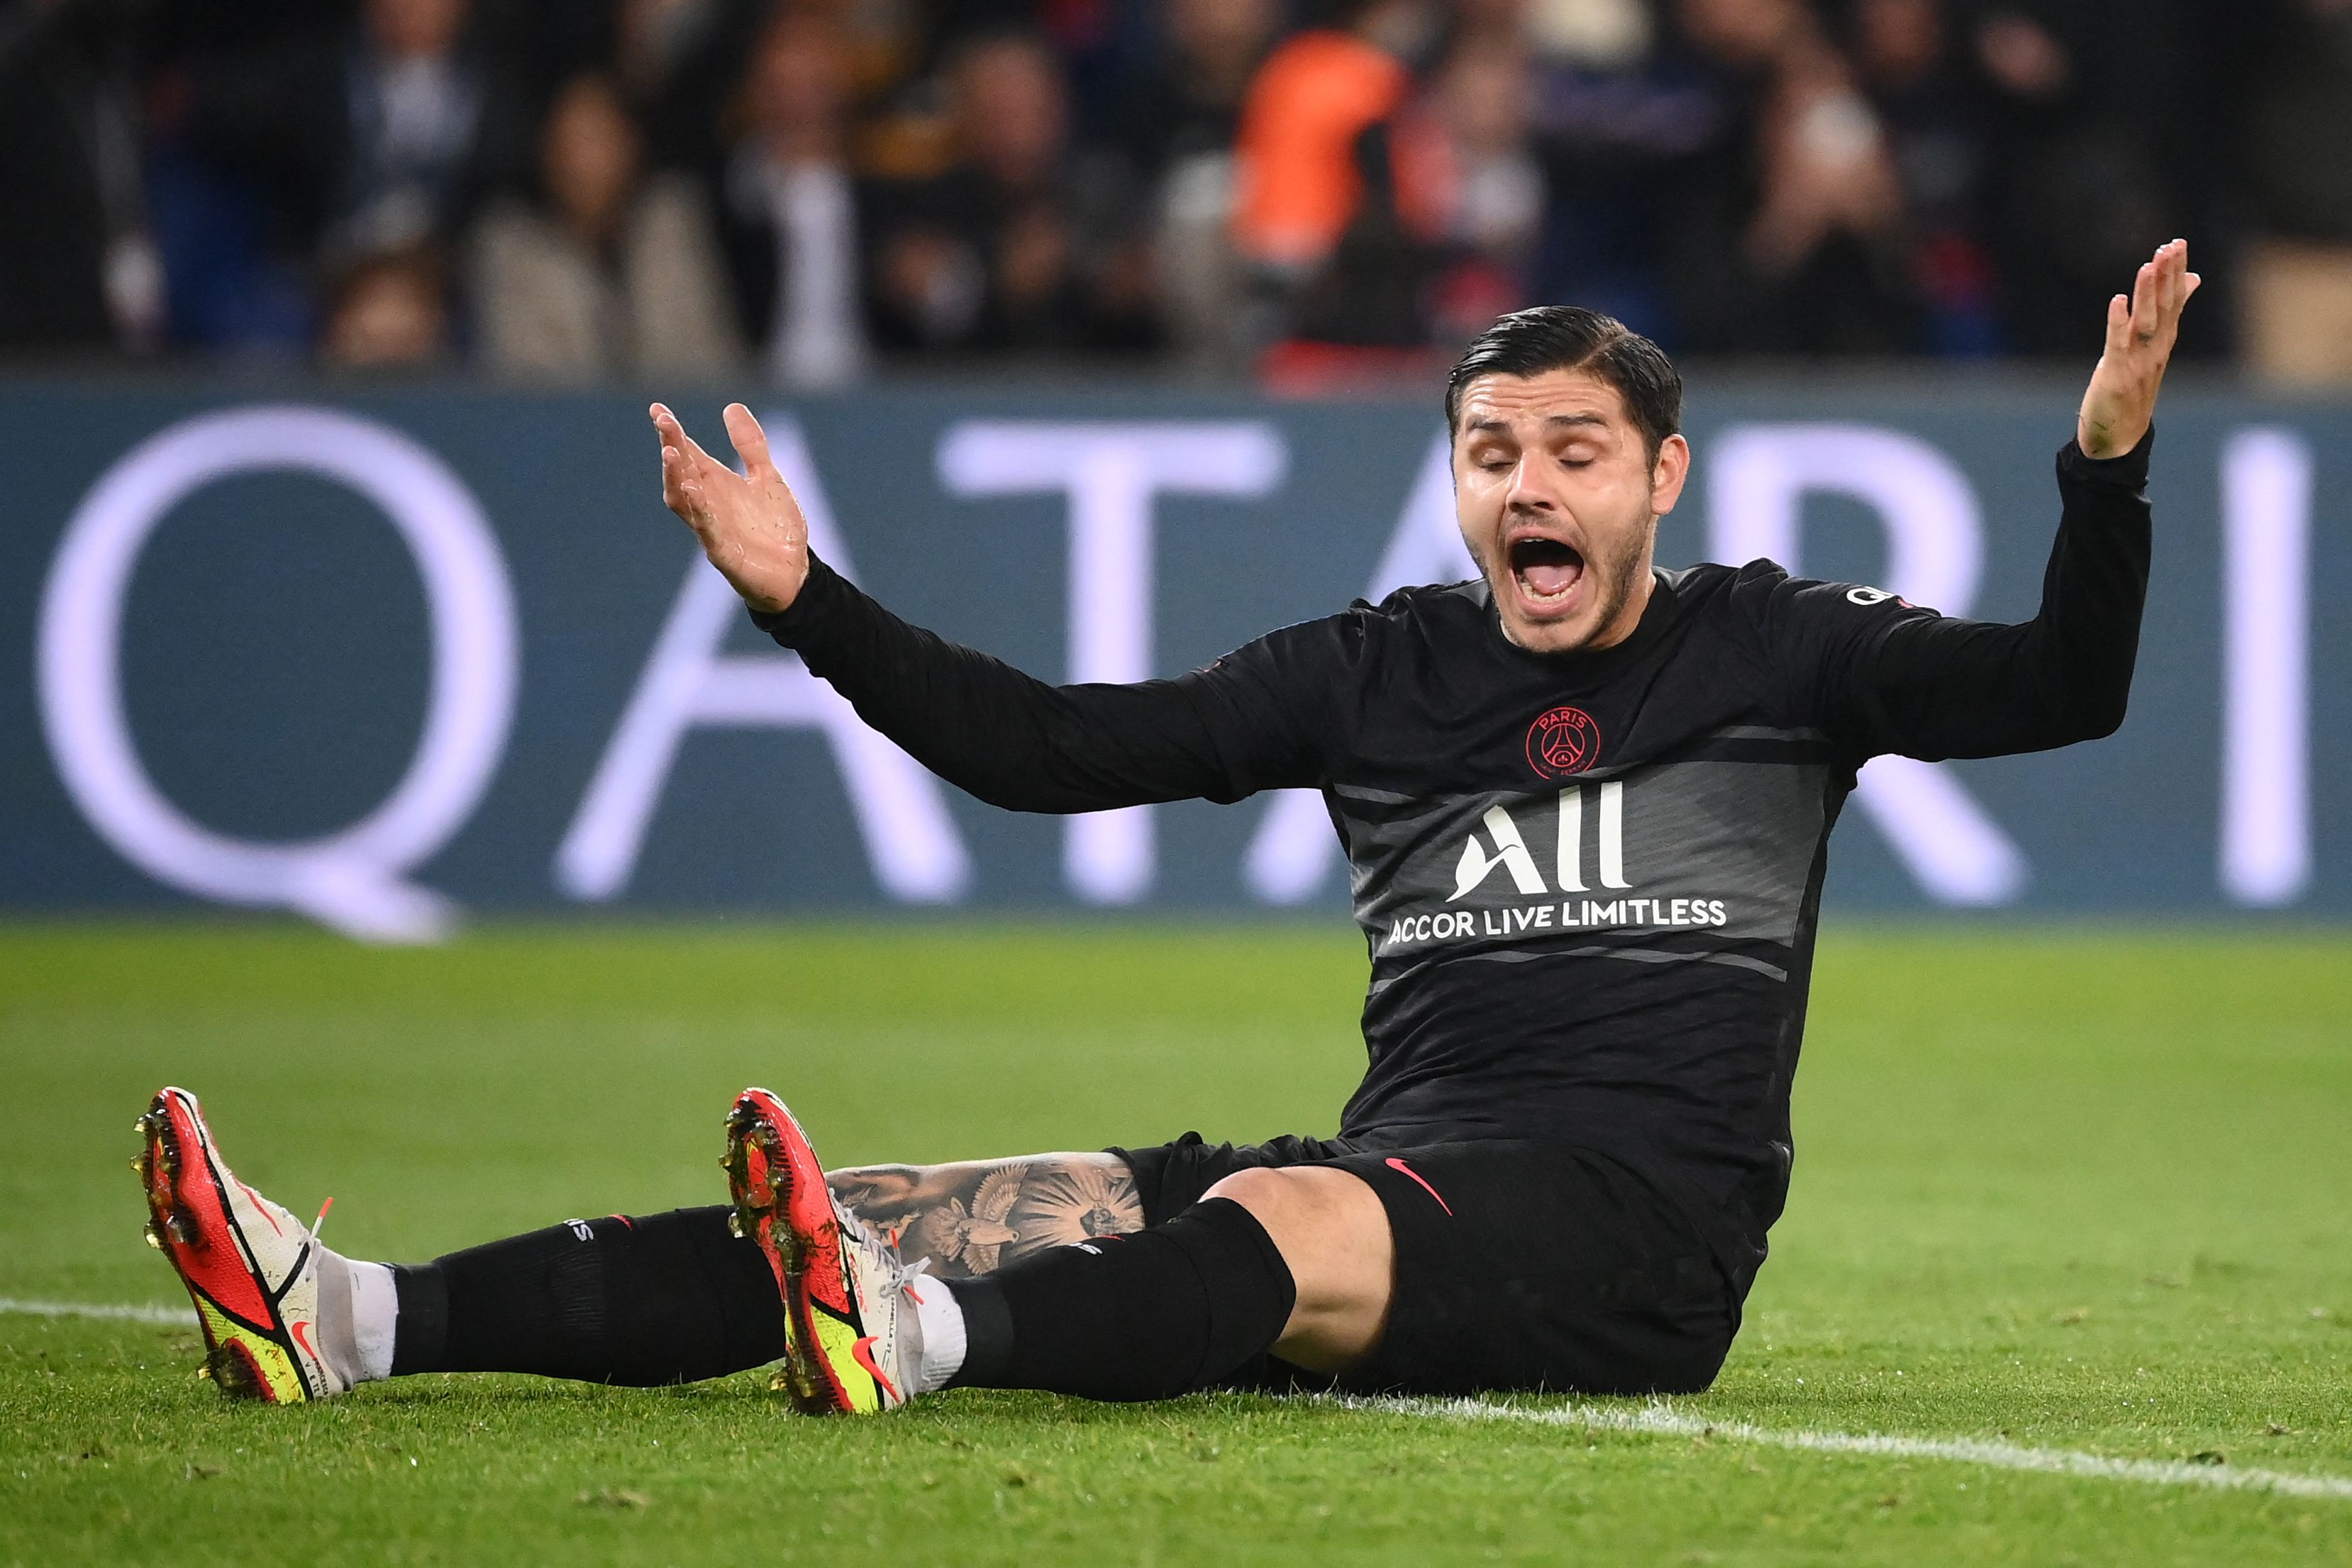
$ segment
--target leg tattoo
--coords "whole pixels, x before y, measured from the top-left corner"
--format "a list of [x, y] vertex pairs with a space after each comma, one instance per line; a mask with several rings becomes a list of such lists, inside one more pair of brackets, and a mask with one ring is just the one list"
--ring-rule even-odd
[[836, 1197], [882, 1234], [893, 1236], [908, 1263], [927, 1257], [935, 1274], [950, 1279], [985, 1275], [1010, 1262], [1051, 1247], [1141, 1230], [1144, 1218], [1130, 1168], [1118, 1156], [1105, 1153], [1059, 1153], [1009, 1159], [926, 1166], [881, 1166], [831, 1171], [826, 1177]]

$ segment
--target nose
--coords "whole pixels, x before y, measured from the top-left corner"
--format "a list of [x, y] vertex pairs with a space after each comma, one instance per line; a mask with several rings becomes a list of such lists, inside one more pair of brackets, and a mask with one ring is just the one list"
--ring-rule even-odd
[[1522, 455], [1512, 469], [1505, 504], [1507, 511], [1549, 510], [1553, 506], [1549, 497], [1541, 487], [1543, 454], [1530, 450]]

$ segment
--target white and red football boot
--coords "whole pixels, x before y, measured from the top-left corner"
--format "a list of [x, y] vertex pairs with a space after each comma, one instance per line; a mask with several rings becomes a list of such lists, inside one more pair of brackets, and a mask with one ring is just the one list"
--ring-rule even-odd
[[896, 1248], [835, 1199], [814, 1149], [792, 1113], [772, 1092], [751, 1087], [738, 1097], [727, 1119], [728, 1151], [724, 1160], [735, 1210], [730, 1228], [760, 1246], [776, 1279], [786, 1311], [787, 1357], [775, 1383], [809, 1414], [868, 1414], [898, 1407], [921, 1386], [922, 1337], [917, 1309], [918, 1292], [947, 1288], [903, 1264]]
[[344, 1393], [348, 1385], [318, 1352], [319, 1247], [312, 1233], [285, 1209], [238, 1181], [221, 1160], [193, 1093], [166, 1086], [135, 1124], [145, 1144], [133, 1166], [142, 1179], [150, 1212], [146, 1239], [168, 1258], [193, 1299], [208, 1349], [204, 1370], [226, 1395], [285, 1404], [325, 1398]]

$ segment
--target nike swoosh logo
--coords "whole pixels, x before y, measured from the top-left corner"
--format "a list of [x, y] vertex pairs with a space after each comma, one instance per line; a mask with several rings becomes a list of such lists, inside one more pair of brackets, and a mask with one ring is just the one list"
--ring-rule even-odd
[[261, 1214], [271, 1225], [274, 1232], [282, 1236], [283, 1230], [274, 1215], [270, 1213], [270, 1207], [252, 1187], [239, 1180], [238, 1185]]
[[294, 1320], [289, 1322], [289, 1332], [303, 1350], [312, 1360], [323, 1362], [323, 1358], [311, 1343], [309, 1335], [311, 1324], [306, 1320]]
[[871, 1348], [876, 1343], [876, 1336], [867, 1335], [856, 1341], [852, 1350], [853, 1356], [893, 1401], [903, 1402], [892, 1381], [882, 1372], [872, 1354]]
[[1390, 1167], [1406, 1176], [1430, 1195], [1449, 1218], [1453, 1217], [1453, 1211], [1434, 1187], [1418, 1173], [1414, 1171], [1401, 1158], [1390, 1157], [1383, 1162]]

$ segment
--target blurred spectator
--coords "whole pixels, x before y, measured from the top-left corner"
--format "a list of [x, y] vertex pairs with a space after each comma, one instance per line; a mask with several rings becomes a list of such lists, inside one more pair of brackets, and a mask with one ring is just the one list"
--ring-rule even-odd
[[2247, 5], [2241, 18], [2248, 44], [2236, 96], [2243, 107], [2244, 195], [2256, 233], [2243, 257], [2243, 331], [2249, 365], [2259, 373], [2284, 382], [2352, 383], [2352, 0], [2263, 0]]
[[[1412, 89], [1412, 64], [1433, 40], [1437, 16], [1419, 0], [1342, 0], [1328, 8], [1330, 25], [1300, 32], [1276, 49], [1248, 90], [1237, 145], [1238, 190], [1233, 231], [1239, 254], [1254, 270], [1267, 319], [1260, 329], [1265, 339], [1379, 350], [1419, 350], [1428, 344], [1425, 288], [1435, 269], [1439, 219], [1421, 191], [1401, 181], [1394, 123]], [[1277, 382], [1297, 387], [1312, 367], [1328, 365], [1344, 377], [1345, 359], [1286, 351], [1266, 369]]]
[[131, 8], [121, 0], [18, 0], [0, 5], [0, 350], [89, 350], [152, 343], [162, 325], [161, 274], [145, 229], [140, 183], [134, 82], [130, 68]]
[[1900, 243], [1902, 196], [1882, 123], [1811, 12], [1797, 0], [1681, 0], [1675, 18], [1723, 110], [1717, 139], [1696, 164], [1675, 222], [1684, 343], [1699, 352], [1895, 354], [1911, 348], [1916, 335], [1912, 291]]
[[1156, 180], [1181, 160], [1197, 156], [1228, 154], [1234, 145], [1244, 96], [1276, 32], [1276, 0], [1166, 0], [1166, 49], [1124, 85], [1118, 141], [1141, 175]]
[[1449, 58], [1481, 50], [1506, 51], [1525, 59], [1535, 47], [1532, 27], [1534, 6], [1531, 0], [1452, 0], [1447, 8], [1448, 35], [1443, 55]]
[[483, 107], [484, 82], [478, 67], [457, 51], [467, 0], [368, 0], [360, 46], [345, 68], [348, 138], [331, 187], [330, 248], [358, 255], [388, 250], [453, 232], [466, 195]]
[[[179, 281], [214, 268], [213, 287], [251, 293], [269, 287], [263, 260], [272, 251], [313, 259], [330, 274], [374, 254], [452, 242], [484, 186], [529, 166], [516, 160], [526, 102], [518, 92], [495, 92], [488, 66], [466, 46], [467, 0], [364, 0], [357, 28], [348, 33], [304, 26], [269, 44], [228, 50], [191, 60], [164, 129], [183, 137], [195, 162], [173, 168], [191, 187], [173, 195], [187, 218], [173, 234], [175, 315]], [[247, 299], [207, 301], [203, 308], [233, 327], [254, 314]]]
[[[2007, 334], [2012, 350], [2032, 355], [2095, 356], [2102, 337], [2105, 302], [2158, 244], [2196, 229], [2190, 184], [2209, 156], [2188, 112], [2201, 96], [2191, 14], [2204, 0], [2136, 0], [2126, 26], [2103, 0], [1996, 0], [1974, 27], [1974, 51], [1991, 96], [1987, 120], [1994, 187], [1988, 233], [1999, 275]], [[2227, 311], [2201, 308], [2184, 319], [2181, 352], [2195, 353]]]
[[1982, 357], [2000, 348], [1991, 259], [1984, 242], [1984, 103], [1956, 45], [1944, 0], [1855, 0], [1853, 47], [1858, 77], [1881, 117], [1905, 209], [1911, 274], [1924, 314], [1921, 350], [1943, 356]]
[[450, 315], [445, 268], [438, 253], [425, 246], [366, 255], [342, 269], [331, 291], [320, 346], [320, 358], [330, 368], [351, 371], [422, 371], [441, 367], [450, 349]]
[[1344, 0], [1329, 8], [1334, 25], [1295, 34], [1275, 51], [1249, 89], [1238, 133], [1239, 182], [1234, 235], [1242, 256], [1261, 269], [1295, 279], [1304, 277], [1333, 255], [1368, 191], [1360, 141], [1397, 112], [1412, 89], [1409, 57], [1428, 42], [1429, 13], [1412, 0]]
[[2242, 331], [2249, 363], [2289, 380], [2352, 373], [2352, 0], [0, 0], [0, 345], [58, 353], [149, 344], [403, 362], [467, 348], [489, 370], [574, 376], [708, 369], [751, 359], [793, 387], [841, 385], [876, 360], [1172, 352], [1185, 365], [1306, 388], [1413, 374], [1496, 312], [1531, 298], [1574, 298], [1695, 355], [2084, 355], [2095, 351], [2105, 298], [2158, 241], [2188, 234], [2207, 258], [2208, 302], [2184, 322], [2182, 355], [2216, 353]]
[[1655, 41], [1655, 21], [1648, 0], [1522, 0], [1517, 19], [1537, 58], [1549, 63], [1569, 62], [1600, 70], [1620, 70], [1636, 66], [1651, 56]]
[[893, 348], [999, 352], [1057, 352], [1147, 346], [1156, 329], [1150, 259], [1131, 187], [1115, 160], [1071, 147], [1067, 97], [1056, 60], [1040, 39], [1024, 33], [989, 33], [969, 39], [946, 68], [957, 162], [929, 180], [895, 183], [879, 193], [877, 219], [876, 322]]
[[[706, 171], [721, 158], [719, 117], [713, 108], [731, 97], [755, 44], [764, 6], [757, 0], [613, 0], [613, 55], [614, 75], [641, 134], [646, 166], [656, 171]], [[552, 0], [558, 5], [577, 5], [580, 0]]]
[[717, 372], [733, 362], [735, 346], [708, 213], [698, 186], [683, 173], [643, 177], [639, 137], [610, 80], [584, 75], [557, 95], [542, 133], [540, 203], [502, 200], [484, 214], [472, 235], [468, 269], [480, 362], [500, 373], [583, 377], [620, 371], [668, 373]]
[[1428, 301], [1431, 334], [1441, 347], [1465, 342], [1500, 315], [1529, 304], [1528, 271], [1542, 220], [1545, 179], [1530, 150], [1531, 79], [1523, 40], [1496, 27], [1467, 31], [1436, 73], [1427, 101], [1407, 128], [1406, 160], [1425, 164], [1405, 178], [1427, 185], [1439, 234], [1446, 245], [1446, 262]]
[[1170, 336], [1196, 369], [1237, 370], [1247, 347], [1239, 329], [1240, 280], [1230, 239], [1234, 185], [1233, 150], [1243, 99], [1276, 31], [1275, 0], [1167, 0], [1168, 50], [1126, 86], [1119, 144], [1136, 176], [1158, 191], [1156, 251], [1157, 282]]
[[817, 9], [832, 22], [845, 56], [851, 96], [860, 103], [875, 103], [907, 81], [924, 62], [929, 40], [926, 36], [927, 6], [923, 0], [817, 0]]
[[759, 39], [745, 88], [747, 130], [725, 168], [722, 222], [741, 329], [772, 377], [784, 385], [810, 388], [841, 384], [858, 374], [866, 359], [860, 202], [847, 163], [846, 65], [833, 29], [816, 14], [791, 10], [779, 15]]
[[1735, 131], [1733, 104], [1726, 102], [1714, 70], [1692, 51], [1667, 47], [1667, 31], [1645, 0], [1534, 0], [1528, 16], [1538, 64], [1533, 129], [1546, 175], [1548, 200], [1531, 291], [1537, 298], [1575, 300], [1617, 317], [1668, 346], [1680, 348], [1683, 326], [1675, 268], [1684, 209], [1695, 180]]
[[195, 74], [190, 128], [201, 148], [268, 173], [295, 221], [330, 253], [354, 256], [409, 246], [450, 234], [472, 190], [484, 105], [483, 70], [461, 47], [467, 0], [367, 0], [353, 36], [300, 35], [277, 48], [207, 61]]

